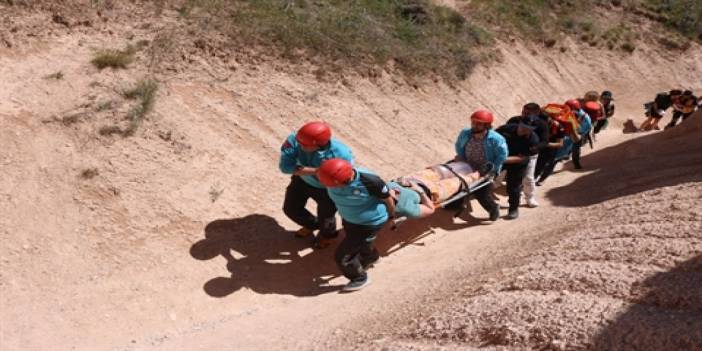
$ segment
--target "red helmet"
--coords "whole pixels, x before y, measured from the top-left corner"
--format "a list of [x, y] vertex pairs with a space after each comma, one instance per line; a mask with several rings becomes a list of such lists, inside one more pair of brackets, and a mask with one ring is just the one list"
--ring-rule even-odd
[[311, 122], [307, 122], [304, 126], [300, 128], [296, 135], [297, 142], [304, 146], [308, 147], [319, 146], [323, 146], [330, 142], [331, 136], [331, 131], [330, 127], [326, 124], [322, 122], [316, 121]]
[[473, 121], [489, 124], [493, 123], [494, 118], [492, 113], [486, 110], [478, 110], [473, 113], [470, 118], [472, 122]]
[[602, 109], [601, 111], [601, 105], [597, 102], [593, 101], [589, 101], [585, 103], [584, 107], [585, 111], [592, 117], [597, 118], [601, 116]]
[[333, 158], [323, 162], [317, 171], [317, 176], [319, 180], [324, 186], [332, 188], [341, 186], [348, 182], [354, 176], [354, 169], [350, 162], [340, 158]]
[[587, 111], [595, 111], [600, 110], [601, 106], [598, 102], [593, 101], [589, 101], [585, 103], [584, 108]]
[[565, 104], [572, 110], [578, 110], [582, 107], [581, 106], [580, 102], [576, 99], [571, 99], [565, 102]]

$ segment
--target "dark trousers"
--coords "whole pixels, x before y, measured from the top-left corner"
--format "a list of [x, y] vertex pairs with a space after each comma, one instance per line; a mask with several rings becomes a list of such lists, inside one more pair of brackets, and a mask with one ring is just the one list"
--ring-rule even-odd
[[572, 151], [572, 160], [575, 167], [576, 168], [580, 168], [582, 167], [580, 161], [582, 144], [586, 141], [584, 136], [580, 141], [573, 144]]
[[553, 172], [557, 163], [555, 158], [558, 150], [556, 149], [549, 149], [542, 151], [539, 157], [539, 161], [541, 164], [537, 163], [537, 167], [536, 172], [534, 177], [538, 179], [537, 182], [544, 182]]
[[498, 209], [498, 205], [493, 198], [493, 189], [492, 184], [485, 186], [480, 189], [476, 191], [472, 194], [483, 208], [489, 213], [491, 213], [497, 209]]
[[[336, 237], [336, 219], [335, 217], [336, 209], [335, 205], [329, 196], [326, 189], [313, 187], [308, 184], [299, 176], [292, 176], [291, 181], [286, 190], [283, 208], [284, 213], [292, 220], [299, 225], [312, 230], [320, 230], [319, 235], [325, 238], [332, 238]], [[317, 216], [312, 215], [305, 207], [309, 198], [314, 199], [317, 203]]]
[[[493, 185], [489, 184], [471, 193], [471, 195], [475, 197], [479, 203], [487, 212], [491, 213], [494, 211], [499, 210], [498, 206], [493, 197]], [[466, 197], [452, 202], [444, 205], [443, 208], [451, 210], [460, 210], [465, 202], [469, 199]]]
[[343, 225], [345, 233], [345, 237], [338, 246], [335, 253], [335, 261], [344, 276], [350, 280], [355, 280], [361, 278], [366, 278], [367, 275], [364, 266], [369, 263], [373, 262], [379, 258], [379, 254], [372, 244], [383, 225], [359, 225], [343, 221]]
[[519, 206], [522, 189], [522, 183], [526, 173], [527, 164], [508, 164], [504, 166], [506, 173], [506, 178], [505, 176], [507, 193], [509, 198], [509, 209], [515, 209]]
[[603, 119], [597, 120], [594, 125], [594, 134], [597, 134], [608, 125], [608, 119], [604, 118]]
[[[555, 157], [557, 153], [557, 149], [553, 148], [546, 148], [541, 151], [537, 160], [537, 165], [536, 163], [534, 178], [537, 179], [543, 174], [545, 170], [553, 164], [555, 167]], [[553, 167], [551, 167], [551, 172], [553, 171]]]
[[666, 125], [666, 128], [674, 127], [677, 123], [681, 116], [683, 120], [687, 119], [692, 113], [684, 113], [680, 111], [674, 111], [672, 118], [668, 125]]

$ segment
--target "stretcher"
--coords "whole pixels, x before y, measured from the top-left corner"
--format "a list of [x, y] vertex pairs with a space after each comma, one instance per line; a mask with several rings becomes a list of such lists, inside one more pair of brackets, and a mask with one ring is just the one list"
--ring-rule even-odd
[[[453, 217], [458, 217], [465, 209], [470, 195], [483, 188], [491, 185], [496, 175], [493, 164], [487, 163], [480, 171], [473, 170], [466, 162], [448, 162], [448, 163], [431, 166], [410, 175], [398, 178], [396, 182], [400, 184], [411, 182], [417, 184], [429, 197], [436, 207], [445, 207], [449, 204], [454, 204], [461, 200], [460, 206]], [[406, 221], [408, 217], [397, 217], [392, 220], [392, 229], [396, 230], [398, 225]]]

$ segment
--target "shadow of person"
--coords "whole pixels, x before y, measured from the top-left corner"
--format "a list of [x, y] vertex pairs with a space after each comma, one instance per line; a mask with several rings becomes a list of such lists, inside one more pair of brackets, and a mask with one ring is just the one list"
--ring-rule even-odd
[[230, 277], [216, 277], [205, 283], [204, 292], [213, 297], [225, 297], [245, 287], [261, 294], [285, 294], [299, 296], [314, 296], [339, 289], [328, 285], [328, 281], [339, 274], [333, 260], [333, 252], [325, 250], [311, 250], [309, 240], [294, 238], [293, 234], [280, 226], [274, 218], [260, 214], [252, 214], [244, 217], [232, 219], [220, 219], [209, 223], [205, 228], [205, 238], [193, 244], [189, 251], [192, 257], [199, 260], [209, 260], [220, 256], [227, 260], [226, 269], [230, 273]]
[[437, 209], [435, 213], [430, 217], [419, 219], [410, 219], [404, 222], [394, 230], [389, 224], [380, 232], [375, 242], [375, 246], [381, 256], [387, 256], [405, 247], [412, 245], [424, 245], [419, 242], [433, 233], [435, 228], [440, 228], [447, 231], [454, 231], [480, 225], [486, 223], [481, 219], [473, 217], [470, 213], [470, 208], [466, 208], [459, 218], [454, 218], [456, 210]]
[[699, 146], [699, 132], [702, 128], [702, 114], [696, 121], [700, 126], [689, 123], [685, 129], [681, 128], [676, 131], [677, 127], [664, 132], [647, 135], [605, 148], [584, 156], [581, 161], [588, 172], [571, 183], [567, 185], [549, 190], [546, 195], [555, 206], [574, 207], [588, 206], [605, 201], [653, 189], [685, 183], [702, 181], [702, 150]]
[[593, 349], [598, 350], [702, 350], [702, 255], [698, 255], [680, 264], [670, 271], [659, 273], [633, 286], [634, 304], [601, 331], [593, 340]]

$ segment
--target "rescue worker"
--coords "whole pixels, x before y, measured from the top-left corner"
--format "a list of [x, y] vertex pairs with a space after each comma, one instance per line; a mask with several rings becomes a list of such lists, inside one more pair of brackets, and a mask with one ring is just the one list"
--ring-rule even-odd
[[[590, 144], [591, 149], [594, 148], [593, 144], [594, 134], [594, 127], [598, 122], [601, 126], [606, 124], [606, 120], [603, 107], [601, 103], [597, 101], [589, 101], [582, 105], [582, 110], [588, 115], [590, 119], [590, 123], [589, 130], [587, 135], [587, 139], [582, 143], [583, 147], [586, 141]], [[579, 121], [583, 118], [583, 114], [581, 112], [579, 116]]]
[[329, 196], [336, 205], [342, 218], [345, 236], [339, 245], [335, 253], [335, 261], [344, 276], [350, 280], [348, 284], [341, 290], [347, 292], [361, 290], [371, 282], [366, 272], [365, 268], [379, 259], [379, 255], [373, 244], [377, 234], [395, 211], [394, 203], [387, 185], [380, 177], [364, 169], [356, 168], [348, 161], [340, 158], [335, 158], [324, 161], [317, 171], [318, 180], [327, 188]]
[[667, 93], [663, 92], [656, 95], [654, 101], [644, 104], [646, 119], [639, 128], [640, 131], [648, 131], [652, 129], [659, 130], [658, 124], [663, 117], [667, 109], [671, 107], [675, 103], [682, 93], [682, 90], [674, 89]]
[[556, 164], [556, 156], [558, 149], [562, 148], [564, 144], [564, 139], [566, 135], [566, 129], [562, 124], [549, 116], [548, 124], [549, 128], [549, 142], [546, 147], [540, 152], [536, 166], [535, 175], [538, 179], [536, 183], [537, 186], [541, 186], [545, 180], [547, 178], [552, 174]]
[[581, 149], [584, 143], [588, 142], [590, 133], [592, 129], [592, 121], [587, 111], [597, 113], [601, 110], [601, 106], [596, 101], [586, 101], [583, 107], [576, 98], [566, 101], [566, 105], [568, 105], [575, 114], [579, 125], [579, 129], [576, 134], [571, 136], [572, 142], [572, 161], [575, 169], [579, 170], [583, 169], [580, 161]]
[[683, 120], [687, 119], [694, 112], [697, 107], [698, 102], [698, 98], [694, 96], [692, 91], [686, 90], [682, 94], [677, 102], [673, 104], [674, 111], [670, 123], [663, 129], [668, 129], [674, 127], [677, 123], [681, 116]]
[[[347, 146], [332, 137], [331, 129], [326, 123], [314, 121], [306, 124], [286, 138], [281, 148], [279, 167], [284, 174], [291, 174], [291, 180], [286, 190], [283, 210], [286, 216], [302, 227], [294, 234], [298, 237], [308, 237], [318, 230], [319, 232], [314, 241], [316, 247], [323, 248], [329, 245], [337, 236], [335, 215], [336, 209], [325, 188], [316, 175], [317, 168], [327, 159], [338, 158], [353, 162], [352, 152]], [[317, 204], [317, 216], [311, 214], [305, 207], [311, 197]]]
[[506, 141], [508, 148], [508, 155], [504, 162], [504, 168], [506, 172], [506, 186], [509, 199], [509, 210], [506, 219], [518, 219], [520, 199], [523, 185], [522, 185], [531, 157], [538, 152], [539, 138], [534, 132], [534, 128], [535, 121], [529, 120], [539, 117], [531, 117], [526, 119], [522, 119], [519, 123], [512, 123], [504, 125], [498, 128], [496, 132], [503, 136]]
[[[454, 146], [456, 154], [454, 160], [466, 162], [474, 169], [480, 170], [490, 163], [495, 169], [498, 175], [508, 154], [508, 150], [506, 141], [503, 136], [491, 129], [494, 117], [491, 112], [484, 110], [478, 110], [470, 116], [471, 128], [465, 128], [459, 134]], [[499, 217], [500, 213], [498, 204], [493, 200], [493, 190], [491, 186], [486, 186], [474, 192], [473, 194], [480, 204], [489, 214], [490, 221], [496, 221]]]
[[[583, 109], [585, 104], [589, 102], [594, 102], [599, 104], [599, 100], [601, 95], [596, 91], [589, 91], [585, 93], [583, 98], [576, 99], [580, 104]], [[582, 143], [583, 146], [586, 142], [590, 144], [593, 149], [594, 133], [590, 132]], [[594, 125], [596, 121], [591, 114], [590, 116], [591, 122]], [[604, 116], [604, 114], [601, 115]]]
[[600, 97], [600, 103], [602, 107], [602, 112], [603, 118], [594, 123], [594, 129], [593, 133], [598, 134], [599, 132], [607, 127], [609, 118], [613, 116], [615, 112], [615, 108], [613, 95], [611, 91], [603, 91]]
[[517, 124], [521, 122], [525, 123], [534, 127], [534, 131], [539, 140], [537, 145], [534, 150], [536, 153], [530, 156], [523, 182], [523, 189], [527, 206], [533, 209], [539, 205], [536, 199], [536, 186], [535, 173], [537, 161], [540, 152], [546, 148], [549, 142], [548, 116], [542, 113], [541, 108], [537, 103], [532, 102], [523, 106], [521, 115], [510, 118], [506, 124]]

